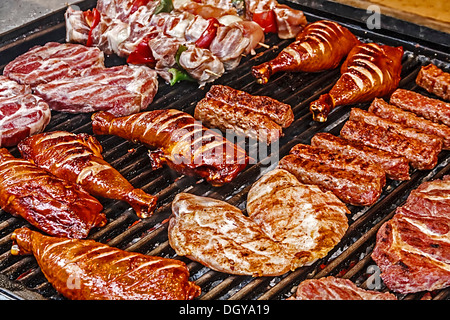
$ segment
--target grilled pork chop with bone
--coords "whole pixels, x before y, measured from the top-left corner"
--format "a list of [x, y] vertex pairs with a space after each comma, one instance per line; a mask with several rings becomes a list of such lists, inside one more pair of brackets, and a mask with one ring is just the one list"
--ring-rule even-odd
[[169, 223], [169, 243], [179, 255], [184, 255], [218, 271], [233, 274], [259, 276], [275, 276], [311, 263], [324, 256], [340, 241], [348, 227], [346, 216], [349, 212], [346, 206], [330, 192], [323, 192], [316, 186], [302, 184], [291, 174], [284, 170], [276, 169], [266, 174], [252, 186], [248, 194], [247, 205], [248, 217], [243, 214], [240, 209], [220, 200], [183, 193], [177, 195], [172, 204], [173, 216]]

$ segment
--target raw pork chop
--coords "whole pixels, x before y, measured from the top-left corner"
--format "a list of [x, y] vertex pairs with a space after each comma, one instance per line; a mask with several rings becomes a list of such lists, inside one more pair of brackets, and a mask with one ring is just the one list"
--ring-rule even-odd
[[309, 279], [301, 282], [297, 288], [296, 294], [287, 300], [396, 300], [396, 298], [393, 294], [361, 289], [357, 287], [354, 283], [347, 279], [333, 277], [329, 276], [324, 278], [316, 279]]
[[73, 78], [66, 78], [39, 85], [35, 88], [35, 93], [48, 102], [52, 110], [74, 113], [80, 113], [98, 111], [107, 111], [111, 113], [115, 116], [126, 116], [146, 109], [153, 99], [157, 91], [158, 84], [157, 79], [157, 75], [155, 71], [145, 66], [123, 65], [109, 68], [97, 69], [87, 69], [77, 77]]
[[402, 293], [408, 293], [426, 290], [430, 291], [447, 287], [450, 283], [450, 176], [446, 176], [441, 180], [422, 183], [417, 189], [412, 191], [405, 204], [397, 209], [396, 213], [391, 220], [382, 225], [377, 234], [376, 246], [372, 254], [373, 259], [381, 269], [381, 277], [386, 285], [392, 290]]
[[42, 46], [36, 46], [32, 48], [27, 52], [19, 56], [5, 66], [3, 74], [9, 78], [23, 84], [27, 84], [34, 88], [39, 84], [66, 77], [72, 77], [77, 75], [86, 68], [104, 68], [104, 55], [98, 48], [82, 46], [78, 44], [49, 42]]

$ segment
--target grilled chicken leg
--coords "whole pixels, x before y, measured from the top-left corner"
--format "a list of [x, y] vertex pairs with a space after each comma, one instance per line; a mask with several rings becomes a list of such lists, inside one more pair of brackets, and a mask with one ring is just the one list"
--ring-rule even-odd
[[177, 171], [189, 175], [197, 175], [205, 179], [214, 186], [220, 186], [232, 180], [239, 172], [243, 170], [248, 162], [248, 157], [243, 149], [230, 142], [219, 134], [204, 127], [189, 114], [173, 109], [168, 110], [157, 110], [116, 118], [108, 112], [99, 112], [93, 115], [93, 130], [95, 134], [113, 134], [132, 141], [138, 141], [157, 150], [150, 152], [150, 158], [155, 169], [165, 163]]
[[56, 177], [26, 160], [13, 157], [4, 147], [0, 152], [0, 207], [11, 214], [21, 216], [34, 226], [51, 235], [73, 238], [85, 238], [92, 227], [103, 226], [106, 222], [106, 218], [102, 211], [103, 207], [98, 201], [78, 186]]
[[69, 299], [80, 300], [109, 299], [122, 300], [126, 299], [135, 300], [170, 300], [192, 299], [200, 294], [200, 288], [188, 280], [189, 272], [185, 264], [181, 261], [152, 256], [120, 250], [92, 240], [84, 240], [50, 237], [26, 228], [15, 229], [11, 237], [15, 243], [10, 250], [13, 255], [24, 254], [33, 254], [44, 275], [57, 291]]
[[274, 59], [252, 68], [253, 75], [257, 78], [257, 82], [261, 84], [267, 83], [271, 75], [281, 71], [308, 72], [317, 72], [335, 68], [338, 66], [341, 61], [359, 41], [349, 30], [332, 21], [322, 20], [310, 24], [298, 35], [296, 40], [287, 47]]
[[87, 191], [93, 195], [125, 201], [129, 203], [140, 218], [145, 218], [152, 214], [156, 206], [157, 198], [144, 192], [143, 190], [134, 188], [123, 176], [103, 159], [101, 155], [102, 147], [98, 141], [93, 137], [86, 134], [74, 134], [63, 131], [56, 131], [54, 132], [44, 133], [32, 136], [22, 141], [18, 147], [24, 158], [33, 162], [38, 166], [45, 169], [59, 177], [81, 185]]
[[311, 102], [310, 109], [314, 120], [321, 122], [325, 122], [330, 112], [337, 106], [369, 101], [376, 97], [381, 97], [389, 94], [395, 90], [399, 84], [402, 65], [401, 61], [403, 54], [403, 47], [392, 47], [385, 45], [380, 45], [373, 43], [366, 44], [361, 44], [353, 48], [344, 62], [341, 68], [341, 76], [329, 93], [320, 96], [318, 100]]

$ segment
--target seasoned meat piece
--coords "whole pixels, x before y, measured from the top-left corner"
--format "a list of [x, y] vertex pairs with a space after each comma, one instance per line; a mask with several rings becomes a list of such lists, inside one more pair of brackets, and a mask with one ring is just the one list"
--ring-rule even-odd
[[286, 170], [293, 174], [300, 182], [308, 184], [313, 184], [317, 185], [323, 189], [331, 191], [339, 198], [346, 203], [354, 205], [367, 206], [374, 204], [381, 195], [383, 185], [379, 179], [375, 179], [371, 177], [360, 175], [354, 172], [346, 170], [337, 170], [330, 166], [302, 158], [294, 154], [290, 154], [282, 158], [278, 164], [278, 168]]
[[224, 26], [222, 25], [217, 28], [217, 32], [209, 48], [212, 54], [219, 58], [222, 62], [224, 64], [225, 70], [230, 70], [234, 69], [239, 65], [242, 55], [250, 43], [250, 39], [245, 36], [243, 30], [232, 25]]
[[94, 68], [104, 68], [104, 54], [97, 48], [77, 44], [49, 42], [42, 46], [35, 46], [6, 65], [3, 72], [5, 76], [22, 84], [27, 84], [34, 88], [39, 84], [66, 77], [73, 77], [78, 75], [84, 70]]
[[106, 216], [101, 212], [103, 208], [100, 203], [77, 185], [69, 183], [68, 181], [57, 178], [26, 160], [13, 157], [4, 147], [0, 152], [0, 205], [2, 209], [14, 215], [21, 216], [34, 226], [51, 235], [73, 238], [86, 238], [92, 227], [103, 226], [106, 222]]
[[304, 28], [302, 32], [298, 35], [296, 40], [287, 47], [274, 59], [259, 65], [252, 68], [252, 73], [260, 84], [265, 84], [273, 74], [281, 71], [308, 72], [316, 72], [336, 68], [342, 60], [359, 41], [349, 30], [332, 21], [322, 20], [310, 24]]
[[332, 151], [318, 147], [302, 144], [297, 144], [290, 150], [290, 154], [292, 154], [303, 159], [313, 161], [330, 167], [336, 170], [345, 170], [353, 172], [358, 175], [367, 176], [379, 181], [381, 186], [384, 187], [386, 180], [386, 175], [382, 168], [377, 164], [366, 160], [356, 155], [347, 155], [340, 152]]
[[152, 214], [156, 206], [156, 197], [146, 194], [142, 189], [136, 189], [116, 170], [104, 160], [101, 154], [103, 148], [98, 141], [93, 137], [83, 133], [77, 135], [72, 133], [61, 131], [55, 131], [32, 136], [22, 141], [18, 147], [23, 157], [58, 177], [80, 185], [92, 195], [126, 201], [132, 206], [136, 213], [141, 218], [146, 218]]
[[206, 97], [196, 104], [194, 117], [208, 127], [213, 128], [217, 128], [224, 132], [227, 130], [231, 130], [237, 133], [269, 144], [277, 140], [283, 135], [281, 127], [264, 114], [257, 113], [244, 108], [237, 107]]
[[372, 125], [365, 122], [358, 122], [349, 120], [344, 125], [340, 133], [343, 138], [355, 142], [359, 142], [371, 147], [376, 148], [402, 156], [406, 157], [414, 168], [421, 170], [428, 170], [434, 168], [437, 163], [437, 157], [440, 151], [432, 146], [426, 144], [416, 139], [407, 137], [382, 127]]
[[84, 113], [102, 110], [108, 111], [116, 116], [123, 116], [131, 114], [147, 109], [148, 105], [152, 102], [158, 87], [157, 76], [155, 71], [145, 66], [123, 65], [109, 68], [97, 69], [90, 69], [83, 72], [78, 77], [55, 80], [45, 84], [38, 85], [34, 92], [49, 103], [51, 109], [54, 110], [72, 113]]
[[50, 121], [51, 117], [51, 112], [47, 103], [41, 98], [35, 95], [29, 94], [21, 94], [5, 98], [0, 96], [0, 147], [9, 147], [17, 145], [21, 140], [29, 136], [43, 131]]
[[450, 126], [450, 104], [437, 99], [433, 99], [412, 91], [401, 89], [397, 89], [391, 96], [390, 103], [404, 110], [412, 112], [427, 119], [437, 123], [441, 123]]
[[184, 193], [177, 194], [172, 204], [173, 215], [169, 223], [169, 243], [179, 255], [185, 255], [217, 271], [240, 275], [267, 276], [280, 275], [304, 265], [307, 265], [324, 256], [339, 242], [348, 227], [346, 215], [349, 212], [345, 205], [330, 192], [325, 193], [315, 186], [303, 185], [294, 176], [283, 170], [273, 170], [265, 175], [253, 185], [248, 195], [247, 206], [248, 218], [237, 208], [223, 201]]
[[410, 180], [409, 171], [409, 162], [405, 157], [367, 146], [359, 142], [349, 140], [339, 137], [337, 137], [329, 133], [317, 133], [311, 140], [311, 145], [317, 147], [335, 152], [339, 152], [346, 155], [353, 156], [357, 156], [363, 159], [379, 164], [386, 173], [387, 177], [396, 180]]
[[432, 64], [426, 66], [422, 66], [417, 76], [416, 81], [417, 84], [429, 92], [434, 94], [448, 101], [450, 100], [450, 73], [444, 72], [436, 66]]
[[291, 107], [274, 99], [264, 96], [254, 96], [242, 91], [231, 88], [227, 86], [217, 85], [213, 85], [204, 98], [196, 105], [194, 117], [209, 126], [218, 128], [223, 131], [227, 130], [232, 130], [238, 133], [269, 144], [279, 139], [283, 134], [280, 125], [287, 126], [291, 124], [293, 120], [293, 115]]
[[292, 123], [294, 119], [294, 116], [290, 105], [281, 102], [267, 96], [255, 96], [243, 91], [239, 90], [223, 85], [212, 85], [206, 96], [206, 97], [221, 101], [233, 106], [247, 109], [267, 116], [272, 120], [283, 128], [289, 127]]
[[292, 8], [287, 5], [281, 4], [277, 4], [273, 9], [276, 20], [278, 38], [283, 39], [288, 39], [295, 38], [298, 34], [307, 24], [307, 20], [302, 11], [298, 10]]
[[438, 180], [422, 183], [417, 189], [412, 191], [405, 204], [397, 209], [393, 218], [382, 225], [377, 234], [376, 244], [372, 257], [382, 271], [381, 276], [384, 282], [391, 290], [402, 293], [407, 293], [436, 290], [450, 286], [450, 244], [449, 240], [450, 220], [450, 176], [445, 176], [442, 180]]
[[364, 122], [371, 125], [381, 127], [391, 132], [397, 133], [406, 137], [416, 139], [432, 147], [440, 152], [442, 148], [442, 138], [437, 136], [424, 133], [412, 128], [406, 127], [401, 124], [385, 119], [374, 114], [358, 108], [352, 108], [349, 119], [356, 122]]
[[385, 45], [380, 45], [373, 43], [365, 43], [356, 46], [351, 50], [341, 67], [341, 76], [329, 93], [320, 96], [318, 100], [314, 101], [310, 104], [310, 109], [314, 120], [322, 122], [326, 121], [329, 113], [337, 106], [369, 101], [377, 97], [382, 97], [387, 95], [394, 91], [398, 86], [402, 67], [403, 47], [392, 47]]
[[350, 280], [330, 276], [318, 279], [308, 279], [301, 282], [298, 286], [295, 295], [289, 298], [288, 300], [397, 300], [396, 296], [390, 293], [385, 293], [369, 290], [365, 290], [358, 287]]
[[125, 251], [91, 240], [84, 240], [50, 237], [25, 228], [15, 229], [11, 237], [14, 242], [10, 252], [14, 255], [23, 254], [33, 254], [41, 270], [47, 279], [59, 293], [72, 300], [173, 300], [192, 299], [200, 295], [200, 288], [192, 282], [188, 281], [189, 272], [185, 264], [180, 261]]
[[2, 98], [6, 98], [13, 97], [19, 95], [30, 94], [32, 93], [31, 88], [29, 85], [22, 85], [13, 80], [12, 80], [5, 76], [1, 75], [0, 76], [0, 99]]
[[197, 175], [204, 178], [214, 186], [220, 186], [234, 179], [246, 166], [248, 162], [248, 157], [243, 149], [227, 140], [221, 135], [204, 127], [189, 114], [173, 109], [167, 110], [156, 110], [137, 114], [125, 117], [115, 118], [111, 113], [101, 112], [92, 115], [94, 134], [113, 134], [132, 141], [138, 141], [157, 150], [149, 154], [155, 168], [160, 166], [164, 162], [177, 171], [183, 173], [191, 175]]
[[440, 137], [443, 141], [443, 149], [450, 150], [450, 127], [442, 124], [436, 123], [421, 117], [411, 112], [402, 110], [402, 109], [389, 104], [382, 99], [376, 98], [372, 103], [368, 111], [371, 112], [382, 118], [387, 119], [392, 121], [428, 134]]

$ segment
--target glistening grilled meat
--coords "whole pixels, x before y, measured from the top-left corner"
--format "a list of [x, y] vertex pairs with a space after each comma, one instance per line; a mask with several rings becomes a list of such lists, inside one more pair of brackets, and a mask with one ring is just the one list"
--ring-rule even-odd
[[12, 214], [21, 216], [34, 226], [51, 235], [72, 238], [86, 238], [92, 227], [103, 226], [106, 222], [105, 214], [101, 213], [103, 208], [100, 203], [77, 185], [56, 177], [26, 160], [13, 157], [6, 149], [0, 149], [0, 204], [2, 209]]
[[136, 114], [131, 116], [115, 118], [111, 113], [101, 112], [92, 115], [94, 134], [109, 134], [116, 135], [129, 140], [142, 143], [156, 150], [149, 153], [155, 169], [165, 163], [180, 173], [199, 176], [205, 179], [214, 186], [220, 186], [232, 180], [244, 169], [248, 162], [248, 157], [243, 149], [230, 142], [221, 135], [204, 127], [189, 114], [174, 109], [158, 110]]
[[441, 180], [436, 180], [422, 183], [419, 187], [411, 192], [405, 204], [397, 209], [393, 218], [382, 225], [377, 234], [376, 245], [372, 255], [373, 259], [381, 269], [381, 277], [388, 288], [396, 292], [405, 293], [417, 292], [426, 290], [430, 291], [450, 286], [450, 176], [446, 176]]
[[77, 135], [72, 133], [61, 131], [56, 131], [35, 135], [24, 140], [19, 145], [19, 149], [23, 157], [29, 160], [58, 177], [79, 184], [92, 195], [120, 200], [128, 202], [133, 208], [138, 216], [142, 218], [146, 218], [152, 214], [155, 208], [157, 199], [153, 196], [146, 194], [143, 190], [134, 188], [122, 175], [103, 159], [101, 153], [103, 148], [98, 141], [93, 137], [83, 133]]
[[310, 24], [303, 29], [294, 42], [284, 49], [281, 52], [276, 58], [252, 68], [252, 73], [256, 78], [258, 83], [263, 84], [267, 83], [270, 77], [274, 74], [281, 71], [310, 72], [316, 72], [336, 68], [342, 60], [359, 41], [349, 30], [332, 21], [322, 20]]
[[188, 280], [189, 272], [185, 264], [181, 261], [145, 255], [140, 253], [128, 252], [90, 240], [84, 240], [50, 237], [41, 234], [26, 228], [15, 229], [11, 237], [15, 243], [11, 250], [11, 254], [33, 254], [41, 270], [47, 279], [59, 293], [72, 300], [185, 300], [192, 299], [200, 294], [200, 288]]
[[337, 106], [369, 101], [376, 97], [382, 97], [388, 95], [396, 89], [399, 83], [402, 65], [403, 47], [392, 47], [385, 45], [380, 45], [373, 43], [364, 43], [356, 46], [352, 49], [341, 67], [341, 76], [333, 87], [329, 93], [320, 96], [318, 100], [314, 101], [310, 104], [310, 109], [314, 120], [322, 122], [326, 121], [329, 113]]
[[288, 300], [398, 300], [392, 293], [385, 293], [369, 290], [365, 290], [357, 287], [351, 280], [329, 276], [324, 278], [316, 279], [308, 279], [301, 282], [298, 286], [295, 295], [289, 298]]
[[433, 64], [429, 64], [429, 65], [421, 67], [416, 79], [416, 83], [423, 88], [429, 92], [434, 94], [448, 101], [450, 100], [450, 73], [443, 71]]
[[301, 183], [291, 174], [284, 170], [273, 170], [265, 175], [252, 186], [248, 194], [247, 205], [248, 218], [237, 208], [223, 201], [184, 193], [178, 194], [172, 203], [173, 216], [169, 223], [169, 243], [179, 255], [185, 255], [215, 270], [232, 274], [259, 276], [271, 276], [280, 275], [304, 265], [308, 265], [327, 254], [340, 240], [348, 227], [346, 215], [349, 211], [343, 203], [330, 192], [323, 192], [315, 186], [305, 185]]

